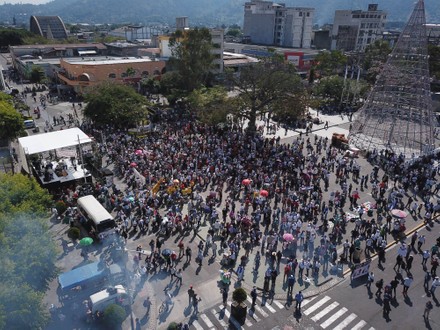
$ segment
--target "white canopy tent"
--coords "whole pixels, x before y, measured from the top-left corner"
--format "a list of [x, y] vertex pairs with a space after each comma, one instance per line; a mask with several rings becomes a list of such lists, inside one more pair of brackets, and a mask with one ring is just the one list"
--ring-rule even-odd
[[29, 136], [18, 139], [19, 143], [19, 150], [20, 156], [24, 170], [29, 173], [29, 168], [27, 162], [27, 156], [53, 150], [60, 149], [89, 143], [93, 140], [77, 127], [73, 128]]

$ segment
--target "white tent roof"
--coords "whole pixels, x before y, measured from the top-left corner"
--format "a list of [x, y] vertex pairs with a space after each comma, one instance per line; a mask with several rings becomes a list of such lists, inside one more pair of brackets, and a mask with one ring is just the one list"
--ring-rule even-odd
[[92, 141], [85, 133], [78, 128], [71, 128], [69, 129], [57, 131], [20, 138], [18, 139], [21, 146], [25, 154], [30, 155], [40, 153], [51, 150], [59, 149], [76, 145], [80, 144], [89, 143]]

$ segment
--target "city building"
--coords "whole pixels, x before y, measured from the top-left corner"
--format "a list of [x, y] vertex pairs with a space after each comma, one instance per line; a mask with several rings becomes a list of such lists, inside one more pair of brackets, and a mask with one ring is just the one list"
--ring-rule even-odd
[[59, 16], [30, 16], [30, 32], [34, 33], [44, 37], [48, 39], [67, 39], [67, 31], [63, 22]]
[[440, 24], [426, 24], [426, 28], [428, 40], [429, 45], [430, 44], [440, 46]]
[[357, 51], [364, 51], [368, 45], [374, 43], [375, 40], [382, 38], [387, 15], [386, 11], [378, 10], [378, 4], [368, 4], [368, 11], [358, 10], [339, 10], [335, 11], [332, 33], [332, 39], [331, 50]]
[[76, 93], [81, 94], [87, 93], [88, 89], [103, 82], [108, 82], [126, 84], [133, 84], [139, 82], [142, 78], [152, 76], [158, 76], [164, 73], [165, 66], [165, 62], [148, 58], [138, 57], [126, 57], [122, 58], [112, 57], [93, 57], [91, 58], [75, 58], [61, 59], [59, 64], [60, 68], [57, 74], [58, 79], [64, 84], [70, 86]]
[[[224, 45], [223, 47], [224, 41], [224, 29], [210, 29], [211, 41], [213, 46], [211, 52], [214, 56], [213, 65], [213, 72], [218, 73], [223, 72], [223, 57]], [[160, 52], [160, 57], [166, 59], [172, 56], [172, 51], [169, 45], [169, 41], [171, 37], [170, 35], [162, 35], [158, 37], [158, 41]]]
[[244, 39], [249, 40], [251, 44], [272, 45], [284, 47], [305, 48], [310, 48], [311, 45], [314, 8], [287, 7], [283, 4], [274, 3], [269, 1], [257, 1], [246, 2], [244, 8], [244, 20], [243, 31]]

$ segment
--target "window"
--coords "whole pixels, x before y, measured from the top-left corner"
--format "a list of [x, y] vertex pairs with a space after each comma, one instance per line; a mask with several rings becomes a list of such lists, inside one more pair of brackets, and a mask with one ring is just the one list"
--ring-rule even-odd
[[310, 17], [310, 12], [307, 12], [306, 15], [308, 17]]
[[115, 79], [116, 78], [116, 74], [115, 73], [111, 73], [107, 76], [110, 78]]
[[123, 78], [127, 77], [127, 73], [125, 72], [124, 71], [121, 75], [122, 79]]
[[301, 12], [299, 12], [299, 16], [302, 17], [303, 15], [303, 13]]

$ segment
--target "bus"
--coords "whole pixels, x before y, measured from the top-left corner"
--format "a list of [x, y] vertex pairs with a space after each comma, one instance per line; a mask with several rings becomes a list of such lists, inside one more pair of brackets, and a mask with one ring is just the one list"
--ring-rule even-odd
[[116, 223], [113, 217], [101, 204], [93, 195], [89, 195], [78, 198], [78, 210], [80, 213], [94, 229], [97, 234], [102, 233], [116, 227]]

